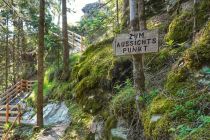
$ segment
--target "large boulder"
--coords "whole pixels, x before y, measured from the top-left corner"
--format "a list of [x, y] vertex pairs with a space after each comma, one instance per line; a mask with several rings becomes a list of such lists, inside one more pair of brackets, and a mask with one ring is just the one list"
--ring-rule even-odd
[[[70, 117], [68, 111], [68, 109], [64, 102], [60, 103], [51, 103], [46, 105], [43, 110], [44, 114], [43, 116], [44, 118], [44, 125], [50, 125], [65, 124], [69, 124], [70, 122]], [[35, 124], [37, 120], [37, 115], [34, 115], [34, 111], [32, 109], [30, 112], [26, 112], [23, 116], [23, 121], [21, 122], [28, 124]]]

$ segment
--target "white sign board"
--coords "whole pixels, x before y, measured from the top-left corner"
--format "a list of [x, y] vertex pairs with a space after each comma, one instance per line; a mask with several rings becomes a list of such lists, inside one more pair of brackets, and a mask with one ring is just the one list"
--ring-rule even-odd
[[118, 56], [124, 55], [141, 54], [146, 53], [157, 52], [159, 51], [158, 42], [158, 30], [154, 30], [150, 31], [146, 30], [144, 31], [140, 31], [132, 32], [128, 34], [121, 34], [116, 37], [113, 43], [113, 45], [114, 53]]

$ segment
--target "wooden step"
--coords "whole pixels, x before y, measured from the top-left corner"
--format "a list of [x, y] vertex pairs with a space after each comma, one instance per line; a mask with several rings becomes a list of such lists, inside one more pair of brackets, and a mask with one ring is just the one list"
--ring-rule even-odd
[[[8, 119], [9, 122], [14, 122], [17, 117], [9, 117], [9, 121]], [[0, 117], [0, 121], [2, 122], [6, 122], [6, 117]]]
[[[18, 114], [20, 112], [16, 111], [9, 111], [9, 114]], [[0, 111], [0, 116], [2, 114], [6, 114], [6, 111]]]

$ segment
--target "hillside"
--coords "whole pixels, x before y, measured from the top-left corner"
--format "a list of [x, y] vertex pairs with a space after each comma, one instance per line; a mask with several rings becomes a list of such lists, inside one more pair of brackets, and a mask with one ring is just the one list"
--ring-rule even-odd
[[[64, 109], [55, 109], [55, 115], [58, 110], [62, 112], [66, 118], [60, 122], [49, 124], [41, 128], [37, 127], [33, 124], [24, 124], [13, 128], [11, 139], [43, 139], [42, 136], [52, 136], [52, 139], [75, 140], [190, 140], [210, 140], [210, 32], [210, 0], [200, 0], [195, 3], [191, 0], [162, 0], [158, 1], [152, 0], [145, 1], [145, 14], [147, 30], [158, 30], [159, 38], [159, 51], [155, 53], [148, 53], [143, 55], [143, 66], [145, 77], [145, 92], [139, 96], [136, 92], [135, 81], [133, 77], [134, 66], [133, 62], [132, 55], [118, 56], [114, 54], [113, 42], [119, 34], [125, 33], [129, 33], [130, 29], [129, 14], [129, 5], [127, 0], [119, 0], [119, 5], [124, 8], [119, 10], [119, 22], [118, 26], [110, 27], [109, 17], [114, 17], [113, 12], [114, 2], [104, 1], [105, 5], [98, 3], [92, 3], [93, 8], [98, 6], [103, 6], [101, 11], [95, 15], [88, 9], [92, 9], [91, 4], [88, 4], [84, 10], [86, 14], [77, 26], [69, 26], [68, 29], [75, 32], [75, 36], [82, 33], [86, 38], [84, 45], [82, 43], [83, 39], [81, 35], [81, 41], [76, 53], [69, 53], [68, 61], [69, 63], [67, 74], [63, 71], [61, 53], [58, 46], [61, 46], [57, 35], [54, 35], [52, 31], [57, 29], [52, 26], [46, 39], [47, 46], [44, 65], [45, 71], [43, 79], [43, 96], [44, 106], [55, 105], [60, 105], [58, 108], [65, 104]], [[31, 121], [37, 112], [37, 97], [39, 90], [38, 84], [34, 84], [32, 92], [29, 97], [25, 98], [23, 103], [27, 108], [25, 115], [28, 113]], [[25, 71], [21, 75], [33, 80], [36, 66], [31, 60], [27, 60], [31, 63], [26, 63]], [[44, 109], [44, 119], [55, 119], [52, 113], [45, 114], [50, 107]], [[53, 136], [54, 132], [61, 130], [62, 135]], [[11, 124], [5, 125], [5, 131], [7, 131]], [[63, 122], [66, 126], [60, 126]], [[67, 34], [70, 36], [74, 36], [74, 34]], [[100, 18], [105, 17], [105, 21]], [[53, 46], [58, 49], [50, 48]], [[31, 39], [30, 42], [36, 42]], [[83, 50], [83, 46], [87, 47]]]

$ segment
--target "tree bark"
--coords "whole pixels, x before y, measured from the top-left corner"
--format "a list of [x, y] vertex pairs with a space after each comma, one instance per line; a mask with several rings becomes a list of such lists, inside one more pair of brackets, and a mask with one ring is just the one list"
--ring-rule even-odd
[[122, 14], [123, 12], [123, 17], [125, 17], [129, 6], [129, 0], [123, 0], [123, 10]]
[[67, 13], [66, 0], [62, 0], [62, 28], [63, 44], [63, 48], [64, 46], [63, 51], [63, 77], [62, 75], [63, 80], [67, 80], [69, 75], [69, 51], [68, 40], [67, 25]]
[[[15, 54], [16, 49], [15, 51], [16, 43], [16, 34], [17, 30], [15, 29], [17, 29], [16, 25], [16, 21], [15, 17], [14, 8], [12, 12], [13, 16], [13, 25], [14, 30], [13, 33], [14, 31], [13, 36], [12, 53], [12, 57], [13, 65], [12, 70], [13, 68], [12, 72], [13, 70], [13, 84], [17, 83], [16, 82], [16, 68], [15, 70], [16, 66], [16, 62], [15, 58], [16, 52]], [[15, 7], [13, 1], [14, 0], [11, 0], [12, 5]]]
[[21, 71], [20, 72], [21, 65], [21, 61], [22, 63], [21, 58], [21, 54], [20, 45], [21, 47], [20, 42], [21, 31], [20, 22], [20, 18], [18, 18], [17, 25], [17, 61], [18, 59], [17, 64], [17, 69], [16, 67], [17, 75], [17, 80], [20, 80], [21, 76], [20, 78], [21, 74], [20, 73]]
[[6, 57], [5, 55], [6, 59], [5, 68], [6, 66], [5, 73], [5, 89], [9, 88], [8, 87], [8, 75], [9, 67], [8, 69], [9, 61], [9, 57], [8, 59], [9, 53], [9, 47], [8, 49], [9, 45], [9, 26], [8, 28], [9, 25], [8, 24], [9, 18], [7, 14], [6, 21], [6, 30], [7, 28], [6, 37], [6, 47], [5, 45], [6, 49], [5, 47], [6, 53], [5, 52]]
[[39, 26], [39, 38], [38, 55], [38, 86], [37, 103], [37, 126], [42, 127], [43, 127], [43, 90], [44, 74], [44, 63], [43, 59], [44, 55], [44, 36], [45, 20], [45, 0], [40, 0], [40, 9]]
[[[133, 70], [134, 86], [138, 95], [142, 95], [145, 90], [145, 79], [143, 67], [143, 54], [137, 54], [132, 56], [133, 60]], [[144, 16], [144, 4], [143, 0], [139, 0], [138, 7], [139, 7], [139, 11], [137, 11], [137, 4], [136, 0], [130, 0], [130, 15], [131, 31], [138, 31], [139, 29], [142, 30], [146, 29], [146, 25], [145, 21], [142, 20]], [[140, 20], [138, 20], [138, 12], [140, 13], [139, 15], [140, 19], [139, 17]]]
[[116, 16], [117, 20], [117, 26], [119, 26], [119, 2], [120, 1], [116, 0], [116, 10], [117, 18]]
[[146, 30], [146, 24], [145, 9], [145, 4], [144, 0], [139, 0], [138, 5], [139, 20], [139, 24], [140, 30]]
[[[21, 46], [19, 47], [21, 47], [20, 56], [21, 56], [26, 53], [26, 40], [23, 26], [24, 22], [23, 24], [23, 20], [20, 19], [20, 42]], [[21, 78], [26, 79], [25, 75], [26, 76], [25, 72], [26, 74], [26, 64], [25, 64], [23, 59], [22, 58], [20, 59], [21, 63], [20, 61], [21, 66], [21, 70], [22, 72]]]
[[197, 19], [196, 15], [198, 2], [197, 0], [194, 0], [193, 11], [193, 40], [195, 40], [195, 38], [197, 30]]
[[[61, 12], [59, 8], [58, 15], [58, 19], [57, 26], [60, 27], [60, 21], [61, 13], [59, 12]], [[59, 7], [60, 9], [62, 2], [61, 4], [61, 0], [59, 2]]]
[[[139, 108], [144, 107], [142, 103], [140, 107], [139, 101], [139, 97], [144, 95], [145, 87], [145, 79], [143, 65], [143, 54], [135, 54], [137, 55], [132, 55], [133, 63], [133, 72], [134, 86], [136, 93], [136, 101], [137, 111], [141, 118], [141, 109]], [[130, 0], [130, 17], [131, 31], [138, 31], [139, 29], [144, 30], [146, 27], [146, 25], [144, 21], [142, 20], [144, 16], [144, 0], [138, 0], [138, 4], [137, 2], [136, 0]], [[139, 14], [139, 19], [138, 16], [138, 12]], [[138, 8], [137, 9], [137, 4], [138, 6]], [[139, 11], [137, 10], [139, 8]]]
[[122, 13], [123, 14], [122, 17], [121, 22], [122, 26], [122, 30], [126, 29], [127, 27], [129, 16], [128, 18], [129, 14], [128, 12], [129, 10], [128, 11], [129, 5], [129, 0], [123, 0], [123, 4]]

